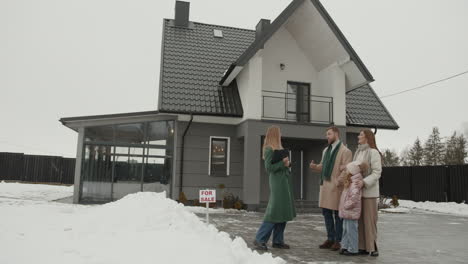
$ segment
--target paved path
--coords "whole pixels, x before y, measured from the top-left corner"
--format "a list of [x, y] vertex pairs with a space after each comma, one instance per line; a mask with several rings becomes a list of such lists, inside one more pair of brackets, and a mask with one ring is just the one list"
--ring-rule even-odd
[[[282, 257], [289, 263], [375, 263], [468, 263], [468, 252], [466, 243], [468, 243], [468, 218], [412, 211], [408, 214], [401, 214], [379, 213], [379, 249], [381, 256], [376, 258], [367, 256], [351, 257], [341, 256], [336, 252], [318, 249], [318, 245], [326, 238], [322, 215], [299, 215], [296, 220], [288, 223], [285, 234], [286, 242], [291, 245], [292, 249], [288, 250], [271, 249], [272, 254]], [[256, 213], [228, 213], [224, 214], [210, 214], [211, 221], [219, 230], [224, 231], [234, 236], [241, 236], [251, 247], [254, 236], [262, 220], [262, 214]]]

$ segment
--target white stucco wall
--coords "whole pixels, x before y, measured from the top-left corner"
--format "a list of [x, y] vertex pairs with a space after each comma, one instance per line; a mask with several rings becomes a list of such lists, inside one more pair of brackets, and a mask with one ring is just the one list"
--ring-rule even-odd
[[[336, 64], [324, 69], [318, 73], [318, 83], [317, 94], [327, 96], [333, 97], [333, 109], [334, 123], [337, 125], [346, 125], [346, 89], [345, 74], [341, 68]], [[324, 110], [323, 106], [315, 112], [316, 118], [324, 118], [328, 113], [328, 111]], [[312, 113], [313, 117], [314, 115], [313, 111]]]
[[[237, 78], [240, 96], [242, 101], [244, 111], [244, 115], [243, 119], [262, 119], [263, 101], [265, 99], [265, 116], [280, 116], [284, 117], [285, 109], [285, 104], [284, 99], [270, 98], [263, 98], [262, 95], [275, 96], [284, 96], [284, 94], [267, 93], [263, 91], [275, 91], [284, 93], [287, 92], [287, 82], [289, 81], [309, 83], [311, 88], [311, 94], [319, 96], [329, 96], [333, 97], [334, 103], [334, 122], [338, 125], [346, 125], [345, 112], [345, 73], [336, 65], [332, 65], [319, 72], [317, 72], [309, 58], [299, 46], [294, 37], [285, 27], [281, 27], [265, 44], [264, 49], [259, 51], [242, 70]], [[323, 103], [311, 102], [311, 118], [314, 120], [328, 120], [328, 104]], [[280, 66], [281, 62], [285, 65], [285, 69], [281, 71]], [[320, 100], [320, 98], [314, 98]]]
[[237, 79], [238, 87], [244, 113], [243, 120], [248, 119], [260, 119], [262, 115], [261, 95], [262, 85], [262, 68], [264, 64], [263, 61], [263, 50], [260, 50], [246, 65], [239, 74], [236, 79]]

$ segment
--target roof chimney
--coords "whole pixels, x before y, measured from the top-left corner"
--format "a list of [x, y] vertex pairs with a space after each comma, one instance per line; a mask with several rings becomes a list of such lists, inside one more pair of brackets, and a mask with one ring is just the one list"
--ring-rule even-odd
[[266, 19], [260, 19], [260, 20], [256, 26], [256, 39], [260, 39], [264, 34], [267, 30], [270, 25], [270, 20]]
[[190, 3], [188, 2], [180, 1], [176, 1], [175, 10], [175, 14], [174, 25], [178, 27], [188, 27], [189, 25], [189, 15]]

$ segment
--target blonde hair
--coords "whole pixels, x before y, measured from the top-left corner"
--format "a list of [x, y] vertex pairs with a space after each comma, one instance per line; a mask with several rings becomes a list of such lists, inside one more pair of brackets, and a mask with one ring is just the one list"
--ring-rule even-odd
[[344, 180], [344, 187], [347, 188], [349, 187], [351, 183], [351, 179], [352, 175], [351, 173], [347, 173]]
[[262, 146], [263, 158], [264, 160], [265, 156], [265, 148], [270, 147], [274, 150], [283, 148], [281, 142], [281, 135], [280, 128], [277, 126], [270, 126], [267, 130], [264, 140], [263, 147]]

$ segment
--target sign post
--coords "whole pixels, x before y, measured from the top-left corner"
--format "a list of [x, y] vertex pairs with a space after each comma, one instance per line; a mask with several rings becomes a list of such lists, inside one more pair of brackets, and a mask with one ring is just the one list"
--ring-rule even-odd
[[209, 203], [215, 203], [216, 201], [216, 190], [200, 190], [199, 193], [199, 202], [202, 203], [206, 203], [206, 223], [209, 224]]

